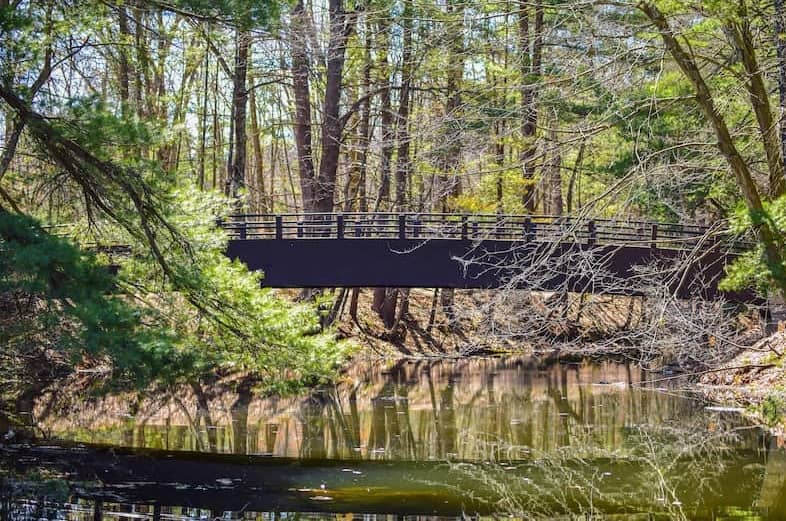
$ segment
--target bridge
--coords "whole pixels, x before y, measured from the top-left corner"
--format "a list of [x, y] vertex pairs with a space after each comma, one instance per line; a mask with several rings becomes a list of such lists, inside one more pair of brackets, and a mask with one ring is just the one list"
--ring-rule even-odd
[[[533, 290], [638, 295], [659, 275], [677, 298], [725, 299], [736, 301], [752, 300], [752, 292], [722, 293], [718, 288], [725, 266], [737, 256], [740, 245], [724, 241], [717, 232], [703, 226], [628, 220], [594, 219], [538, 215], [415, 213], [238, 214], [220, 223], [230, 234], [227, 256], [243, 261], [250, 269], [264, 271], [264, 286], [278, 288], [376, 287], [425, 287], [486, 289], [508, 287]], [[642, 267], [658, 265], [656, 272]]]

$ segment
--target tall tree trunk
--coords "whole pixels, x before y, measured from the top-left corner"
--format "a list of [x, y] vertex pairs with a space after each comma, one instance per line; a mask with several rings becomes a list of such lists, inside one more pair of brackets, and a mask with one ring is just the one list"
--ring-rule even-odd
[[391, 328], [395, 322], [398, 297], [398, 290], [395, 288], [375, 288], [372, 305], [372, 309], [377, 312], [386, 328]]
[[495, 124], [495, 131], [497, 138], [495, 144], [495, 165], [497, 169], [495, 184], [495, 194], [496, 210], [498, 214], [504, 213], [504, 177], [505, 155], [504, 135], [505, 129], [505, 122], [499, 119]]
[[381, 55], [378, 61], [378, 85], [381, 90], [380, 99], [380, 135], [381, 141], [380, 146], [381, 150], [380, 159], [380, 184], [374, 211], [384, 210], [388, 212], [390, 204], [392, 157], [394, 149], [393, 136], [393, 119], [391, 95], [390, 62], [389, 55], [391, 38], [390, 37], [390, 23], [382, 20], [377, 27], [378, 42], [377, 46]]
[[412, 17], [411, 1], [405, 0], [404, 9], [401, 20], [402, 32], [402, 48], [401, 87], [399, 97], [399, 105], [396, 126], [396, 141], [398, 146], [395, 179], [396, 190], [395, 201], [396, 210], [400, 212], [405, 210], [407, 205], [407, 187], [409, 183], [410, 170], [409, 131], [410, 93], [412, 81]]
[[[572, 213], [574, 206], [574, 196], [576, 184], [580, 184], [581, 169], [587, 142], [586, 139], [582, 139], [577, 155], [577, 157], [568, 182], [568, 189], [566, 197], [567, 209], [568, 214]], [[575, 207], [580, 208], [580, 199], [577, 206]]]
[[464, 58], [462, 34], [464, 30], [463, 21], [463, 8], [454, 0], [450, 0], [447, 4], [447, 12], [450, 17], [449, 23], [456, 26], [450, 29], [451, 38], [448, 43], [449, 68], [446, 89], [447, 100], [445, 105], [444, 140], [441, 152], [441, 172], [438, 198], [441, 212], [447, 212], [451, 209], [450, 199], [457, 196], [461, 193], [461, 178], [457, 175], [461, 163], [462, 143], [461, 116], [460, 111], [462, 103], [461, 90], [464, 68]]
[[548, 176], [549, 180], [548, 193], [550, 212], [552, 215], [561, 216], [563, 212], [562, 181], [561, 168], [562, 170], [562, 160], [561, 147], [558, 141], [557, 129], [558, 121], [556, 113], [549, 132], [550, 147]]
[[175, 172], [179, 165], [182, 145], [184, 140], [188, 140], [188, 132], [185, 132], [182, 128], [186, 118], [186, 105], [191, 94], [193, 85], [199, 66], [198, 54], [194, 48], [195, 41], [193, 39], [189, 45], [183, 49], [183, 53], [184, 67], [180, 82], [180, 87], [176, 93], [176, 101], [174, 110], [172, 116], [172, 128], [176, 129], [176, 138], [173, 143], [167, 145], [166, 161], [163, 163], [165, 171], [171, 172]]
[[140, 118], [146, 117], [147, 111], [144, 104], [147, 83], [149, 83], [148, 69], [149, 65], [149, 59], [145, 37], [144, 24], [144, 12], [140, 7], [135, 5], [133, 9], [134, 28], [134, 44], [136, 57], [135, 61], [136, 65], [133, 71], [134, 101], [137, 114]]
[[[151, 91], [150, 102], [154, 109], [152, 113], [156, 115], [160, 120], [167, 121], [167, 112], [168, 106], [166, 102], [166, 64], [169, 54], [171, 48], [172, 38], [166, 25], [162, 8], [156, 11], [156, 17], [158, 41], [156, 47], [156, 63], [154, 63], [152, 68], [153, 80], [153, 90]], [[176, 14], [174, 24], [176, 27], [179, 22], [180, 16]]]
[[[209, 43], [205, 41], [205, 47], [204, 64], [203, 62], [204, 71], [202, 87], [202, 99], [200, 121], [199, 159], [198, 181], [198, 185], [201, 190], [204, 190], [205, 186], [206, 144], [207, 138], [207, 119], [209, 83], [210, 60]], [[208, 25], [206, 40], [210, 38], [211, 29]]]
[[535, 213], [535, 166], [536, 146], [535, 139], [537, 131], [538, 113], [536, 104], [537, 92], [537, 84], [540, 80], [541, 72], [543, 37], [542, 38], [544, 13], [542, 4], [538, 3], [535, 8], [533, 31], [530, 35], [530, 0], [519, 0], [519, 45], [521, 76], [521, 123], [522, 147], [520, 155], [520, 161], [525, 183], [522, 198], [522, 202], [526, 210], [531, 213]]
[[780, 108], [780, 116], [779, 120], [781, 148], [781, 156], [786, 163], [786, 9], [784, 6], [784, 0], [775, 0], [775, 41], [778, 69], [779, 102]]
[[236, 52], [233, 79], [232, 118], [232, 124], [234, 132], [234, 145], [230, 149], [230, 159], [228, 163], [226, 194], [237, 199], [246, 184], [247, 135], [246, 128], [248, 93], [246, 82], [248, 67], [248, 60], [251, 37], [247, 30], [236, 29]]
[[316, 184], [314, 208], [317, 212], [331, 212], [333, 208], [337, 174], [343, 130], [343, 123], [340, 116], [340, 106], [344, 64], [348, 39], [354, 26], [354, 14], [345, 12], [342, 0], [329, 0], [330, 28], [326, 70], [326, 85], [324, 102], [321, 143], [322, 147], [318, 176]]
[[258, 111], [256, 99], [256, 89], [252, 88], [249, 93], [249, 103], [252, 145], [254, 156], [254, 173], [257, 192], [257, 206], [262, 213], [268, 212], [270, 206], [266, 191], [264, 175], [264, 156], [262, 148], [260, 130], [258, 118]]
[[360, 150], [358, 159], [359, 163], [358, 196], [358, 211], [363, 212], [368, 212], [367, 181], [367, 164], [371, 135], [371, 99], [370, 95], [371, 85], [372, 64], [370, 28], [367, 21], [364, 39], [365, 55], [365, 65], [363, 71], [363, 101], [361, 107], [359, 129]]
[[304, 211], [315, 211], [315, 170], [313, 158], [312, 129], [312, 122], [310, 100], [310, 84], [309, 79], [310, 61], [306, 41], [306, 15], [304, 11], [304, 0], [297, 0], [292, 12], [291, 44], [293, 87], [295, 102], [295, 111], [294, 132], [296, 144], [299, 176], [301, 185], [303, 207]]
[[219, 63], [217, 59], [213, 80], [213, 96], [212, 119], [212, 129], [213, 131], [211, 153], [211, 188], [215, 190], [220, 184], [220, 176], [218, 156], [223, 147], [223, 132], [221, 127], [221, 123], [219, 111], [218, 86], [219, 88]]
[[748, 81], [746, 85], [751, 103], [754, 109], [767, 161], [769, 176], [769, 192], [772, 197], [777, 197], [786, 193], [786, 172], [784, 168], [784, 159], [780, 140], [773, 116], [768, 91], [765, 85], [764, 78], [756, 56], [755, 46], [744, 4], [742, 3], [740, 20], [733, 23], [731, 29], [741, 55]]
[[[447, 143], [444, 150], [445, 155], [443, 159], [444, 179], [450, 179], [450, 186], [448, 190], [441, 186], [440, 192], [442, 212], [448, 211], [448, 197], [455, 197], [461, 193], [461, 180], [458, 175], [463, 145], [460, 124], [460, 111], [462, 103], [461, 91], [464, 69], [464, 59], [462, 34], [464, 14], [460, 3], [454, 4], [455, 0], [449, 0], [447, 6], [448, 13], [453, 14], [458, 27], [452, 31], [453, 36], [449, 44], [450, 68], [447, 86], [447, 93], [448, 99], [446, 107], [447, 129]], [[454, 296], [455, 292], [453, 288], [444, 288], [441, 293], [441, 307], [450, 322], [454, 323]]]
[[351, 146], [347, 152], [348, 162], [348, 168], [347, 177], [344, 189], [344, 198], [343, 211], [348, 212], [357, 211], [359, 203], [358, 199], [360, 188], [360, 153], [363, 139], [360, 130], [360, 121], [358, 121], [353, 128], [354, 133], [351, 142]]
[[[495, 196], [496, 210], [498, 214], [504, 213], [504, 204], [503, 200], [504, 190], [505, 152], [505, 142], [506, 122], [504, 118], [498, 117], [493, 122], [491, 126], [493, 131], [491, 136], [494, 153], [494, 159], [495, 167], [497, 171], [495, 175]], [[488, 76], [493, 79], [491, 81], [493, 92], [499, 93], [499, 85], [497, 77], [493, 72], [489, 71]], [[501, 94], [495, 95], [495, 101], [498, 107], [503, 107], [505, 103], [506, 89], [503, 89]]]
[[126, 113], [130, 99], [130, 68], [127, 47], [132, 42], [132, 38], [128, 22], [128, 13], [124, 3], [121, 3], [118, 8], [118, 25], [121, 42], [118, 49], [119, 56], [118, 63], [118, 73], [119, 93], [121, 104], [121, 109], [125, 115]]

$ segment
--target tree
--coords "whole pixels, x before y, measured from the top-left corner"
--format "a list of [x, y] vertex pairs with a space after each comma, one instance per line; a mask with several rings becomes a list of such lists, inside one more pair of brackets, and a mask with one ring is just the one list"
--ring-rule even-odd
[[538, 123], [538, 110], [537, 106], [538, 82], [542, 72], [542, 60], [544, 9], [542, 2], [536, 2], [534, 12], [534, 25], [530, 32], [531, 4], [530, 0], [519, 0], [519, 47], [521, 74], [521, 126], [522, 148], [520, 154], [520, 160], [525, 185], [522, 199], [524, 206], [530, 213], [534, 213], [536, 208], [535, 199], [535, 162], [536, 148], [535, 139]]
[[[0, 336], [13, 342], [13, 349], [26, 350], [31, 343], [44, 353], [52, 344], [74, 363], [109, 363], [119, 381], [141, 384], [201, 379], [223, 369], [256, 371], [272, 387], [326, 378], [345, 349], [328, 333], [321, 333], [316, 309], [305, 304], [293, 307], [260, 288], [260, 276], [225, 258], [226, 236], [214, 223], [231, 211], [235, 202], [216, 193], [198, 191], [190, 171], [184, 171], [180, 147], [190, 148], [189, 131], [179, 128], [202, 56], [189, 46], [180, 57], [170, 53], [174, 32], [196, 28], [204, 15], [219, 23], [219, 12], [181, 14], [178, 4], [165, 7], [177, 13], [171, 18], [155, 16], [158, 31], [155, 53], [151, 52], [142, 13], [135, 10], [133, 30], [123, 17], [120, 42], [100, 43], [101, 29], [116, 24], [117, 11], [84, 12], [83, 6], [48, 4], [42, 6], [9, 6], [0, 12], [0, 36], [8, 42], [0, 56], [5, 74], [0, 80], [0, 111], [13, 132], [5, 139], [3, 183], [12, 190], [0, 207], [0, 244], [9, 255], [5, 261], [0, 299], [13, 294], [46, 306], [26, 308], [15, 322], [50, 326], [47, 330], [35, 326], [21, 336], [3, 327]], [[32, 216], [67, 223], [74, 236], [99, 244], [123, 244], [132, 252], [122, 260], [118, 276], [110, 276], [103, 253], [96, 256], [50, 234]], [[84, 69], [118, 54], [102, 52], [117, 45], [126, 51], [133, 35], [135, 55], [119, 72], [107, 67], [102, 83], [96, 85]], [[235, 98], [237, 131], [244, 130], [247, 54], [242, 30], [239, 37]], [[60, 87], [48, 78], [61, 68], [77, 71], [80, 82], [68, 83], [57, 98], [49, 95]], [[24, 198], [25, 184], [54, 186], [47, 196], [31, 201]], [[242, 169], [236, 180], [243, 180], [245, 133], [238, 133], [233, 164]], [[165, 77], [175, 78], [181, 91], [174, 98], [168, 95]], [[180, 58], [180, 75], [171, 75], [171, 62]], [[6, 65], [23, 63], [27, 70], [12, 69]], [[24, 185], [18, 182], [20, 167], [25, 173]], [[128, 98], [137, 111], [129, 111]], [[116, 73], [121, 81], [109, 81]], [[49, 336], [43, 343], [41, 330]]]
[[310, 62], [306, 40], [306, 21], [303, 0], [297, 0], [292, 12], [291, 48], [292, 60], [293, 88], [295, 103], [294, 133], [297, 147], [297, 156], [303, 203], [303, 208], [309, 211], [316, 211], [316, 173], [314, 165], [312, 143], [312, 127], [310, 82], [309, 78]]
[[234, 140], [230, 147], [227, 182], [225, 193], [235, 198], [239, 197], [241, 190], [246, 186], [247, 136], [246, 132], [247, 118], [248, 90], [246, 85], [251, 38], [250, 33], [244, 29], [236, 29], [236, 53], [233, 79], [232, 110], [232, 127], [234, 131]]
[[[716, 134], [718, 147], [736, 180], [749, 214], [761, 240], [769, 269], [782, 296], [786, 297], [786, 269], [782, 253], [786, 250], [783, 237], [768, 218], [757, 186], [749, 167], [738, 150], [724, 117], [716, 106], [713, 95], [700, 70], [693, 55], [679, 42], [663, 12], [651, 2], [641, 2], [637, 6], [653, 24], [659, 33], [667, 50], [691, 84], [695, 92], [696, 100]], [[758, 122], [763, 146], [767, 154], [770, 171], [770, 192], [777, 196], [782, 192], [783, 166], [780, 144], [775, 138], [776, 134], [762, 81], [755, 57], [749, 31], [745, 27], [746, 20], [734, 17], [730, 21], [736, 42], [742, 52], [745, 69], [751, 79], [746, 84]], [[743, 11], [734, 14], [738, 16], [745, 15]]]
[[327, 54], [325, 95], [323, 110], [323, 123], [321, 145], [322, 149], [313, 210], [320, 212], [329, 212], [333, 210], [339, 156], [343, 139], [344, 124], [340, 114], [342, 81], [343, 78], [347, 41], [354, 29], [357, 13], [346, 11], [342, 0], [329, 0], [330, 32]]

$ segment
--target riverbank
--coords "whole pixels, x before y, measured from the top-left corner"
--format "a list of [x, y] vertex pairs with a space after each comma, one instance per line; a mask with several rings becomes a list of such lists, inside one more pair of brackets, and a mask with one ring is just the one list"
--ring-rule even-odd
[[[569, 295], [563, 299], [552, 293], [477, 291], [455, 291], [450, 309], [435, 290], [414, 289], [409, 292], [407, 305], [393, 327], [386, 326], [374, 308], [374, 289], [359, 291], [353, 307], [350, 291], [336, 314], [335, 332], [359, 346], [350, 360], [344, 360], [332, 383], [339, 385], [351, 380], [355, 386], [367, 384], [367, 377], [353, 376], [353, 367], [366, 365], [384, 371], [402, 361], [427, 362], [471, 362], [481, 357], [496, 356], [501, 364], [527, 356], [543, 366], [589, 362], [630, 364], [660, 383], [678, 373], [693, 391], [700, 391], [707, 399], [734, 407], [742, 407], [774, 426], [782, 422], [786, 399], [775, 392], [786, 388], [786, 380], [778, 370], [781, 356], [786, 350], [786, 336], [742, 350], [742, 354], [729, 361], [740, 345], [749, 345], [759, 333], [750, 316], [740, 313], [736, 318], [717, 312], [701, 324], [701, 332], [684, 337], [684, 326], [675, 328], [662, 321], [652, 322], [653, 305], [638, 297]], [[182, 385], [154, 385], [133, 391], [133, 386], [118, 387], [105, 402], [111, 411], [123, 402], [131, 407], [125, 413], [136, 417], [145, 395], [176, 396], [199, 405], [188, 413], [197, 424], [205, 414], [206, 425], [211, 423], [208, 404], [216, 397], [233, 395], [230, 403], [219, 404], [220, 411], [241, 409], [256, 396], [272, 396], [270, 388], [253, 372], [221, 371], [206, 379], [195, 379]], [[25, 411], [24, 424], [33, 426], [29, 416], [34, 400], [38, 403], [35, 419], [78, 402], [88, 395], [100, 396], [95, 382], [109, 378], [109, 368], [85, 365], [43, 392], [30, 393], [18, 411]], [[714, 368], [726, 363], [726, 371], [698, 373], [693, 365], [679, 365], [680, 359], [698, 360], [702, 357], [716, 357], [700, 366]], [[716, 331], [721, 319], [734, 323], [735, 336], [700, 336], [707, 331]], [[276, 400], [285, 403], [302, 388], [291, 388]], [[279, 291], [280, 296], [295, 301], [299, 296], [297, 291]], [[593, 385], [613, 380], [600, 376], [585, 383]], [[153, 402], [151, 412], [161, 406]], [[642, 338], [653, 339], [648, 344]]]
[[725, 406], [744, 409], [745, 414], [766, 426], [775, 433], [781, 435], [786, 434], [786, 331], [780, 331], [744, 349], [737, 355], [717, 369], [709, 371], [701, 375], [698, 380], [698, 388], [705, 398]]
[[[374, 359], [429, 358], [460, 358], [487, 355], [509, 356], [517, 354], [545, 356], [554, 361], [574, 361], [587, 358], [601, 361], [618, 360], [634, 361], [650, 370], [662, 371], [664, 379], [673, 374], [706, 399], [722, 407], [739, 408], [748, 417], [777, 434], [786, 435], [786, 331], [759, 340], [762, 331], [755, 314], [740, 314], [735, 319], [738, 334], [721, 347], [717, 336], [708, 335], [693, 342], [676, 342], [668, 349], [653, 354], [633, 342], [626, 342], [626, 328], [640, 326], [631, 317], [630, 307], [639, 303], [635, 298], [594, 296], [581, 303], [586, 310], [565, 314], [576, 322], [567, 336], [566, 320], [560, 322], [549, 315], [550, 293], [533, 294], [530, 300], [507, 309], [508, 329], [504, 330], [488, 318], [495, 306], [494, 295], [484, 291], [456, 291], [452, 317], [447, 316], [433, 290], [411, 290], [409, 297], [409, 307], [396, 332], [387, 329], [372, 308], [374, 290], [364, 290], [359, 293], [356, 319], [344, 313], [335, 325], [342, 336], [351, 338], [360, 345], [357, 358]], [[526, 313], [537, 313], [546, 318], [539, 322], [541, 329], [528, 334], [524, 331], [522, 315]], [[676, 359], [687, 352], [693, 364], [680, 365]], [[696, 355], [697, 348], [707, 351], [708, 360], [702, 361]]]
[[610, 295], [563, 295], [549, 292], [462, 290], [454, 291], [450, 305], [446, 305], [441, 292], [431, 289], [413, 289], [409, 291], [405, 311], [401, 313], [401, 300], [399, 300], [395, 324], [387, 327], [374, 305], [374, 289], [359, 290], [353, 313], [350, 296], [336, 315], [335, 326], [340, 336], [355, 341], [360, 347], [356, 357], [366, 358], [447, 358], [512, 354], [519, 355], [559, 355], [571, 358], [617, 356], [626, 355], [638, 358], [640, 351], [632, 340], [632, 332], [646, 327], [646, 306], [642, 298]]

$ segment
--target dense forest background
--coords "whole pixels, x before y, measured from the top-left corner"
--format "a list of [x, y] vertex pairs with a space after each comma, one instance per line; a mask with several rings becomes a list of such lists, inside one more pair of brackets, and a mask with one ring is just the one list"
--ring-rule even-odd
[[[113, 369], [136, 379], [181, 378], [222, 367], [261, 370], [276, 380], [324, 378], [349, 349], [326, 329], [315, 308], [330, 308], [329, 302], [291, 304], [259, 289], [259, 276], [222, 257], [225, 238], [214, 222], [233, 212], [488, 212], [584, 215], [709, 224], [755, 235], [759, 245], [730, 270], [728, 288], [756, 284], [763, 291], [784, 292], [785, 167], [786, 43], [782, 2], [665, 0], [654, 2], [551, 0], [297, 0], [292, 3], [181, 0], [71, 1], [1, 0], [0, 7], [0, 227], [4, 324], [2, 336], [9, 368], [43, 355], [42, 345], [69, 360], [113, 358]], [[100, 246], [121, 243], [133, 249], [116, 280], [101, 267], [112, 252]], [[377, 307], [392, 294], [381, 289]]]
[[[664, 2], [657, 14], [623, 2], [402, 2], [301, 2], [289, 5], [242, 2], [221, 8], [150, 2], [4, 2], [4, 86], [2, 182], [4, 202], [52, 224], [84, 219], [88, 205], [64, 179], [61, 165], [33, 149], [14, 99], [56, 124], [79, 125], [80, 136], [115, 159], [129, 158], [151, 164], [179, 182], [241, 198], [240, 207], [251, 212], [322, 211], [469, 211], [562, 214], [591, 210], [596, 214], [708, 223], [733, 211], [739, 195], [693, 86], [665, 47], [652, 18], [660, 15], [704, 76], [719, 115], [724, 118], [741, 155], [766, 192], [769, 173], [757, 118], [774, 129], [779, 124], [777, 20], [773, 6], [759, 2]], [[763, 94], [770, 115], [760, 114], [750, 97]]]

